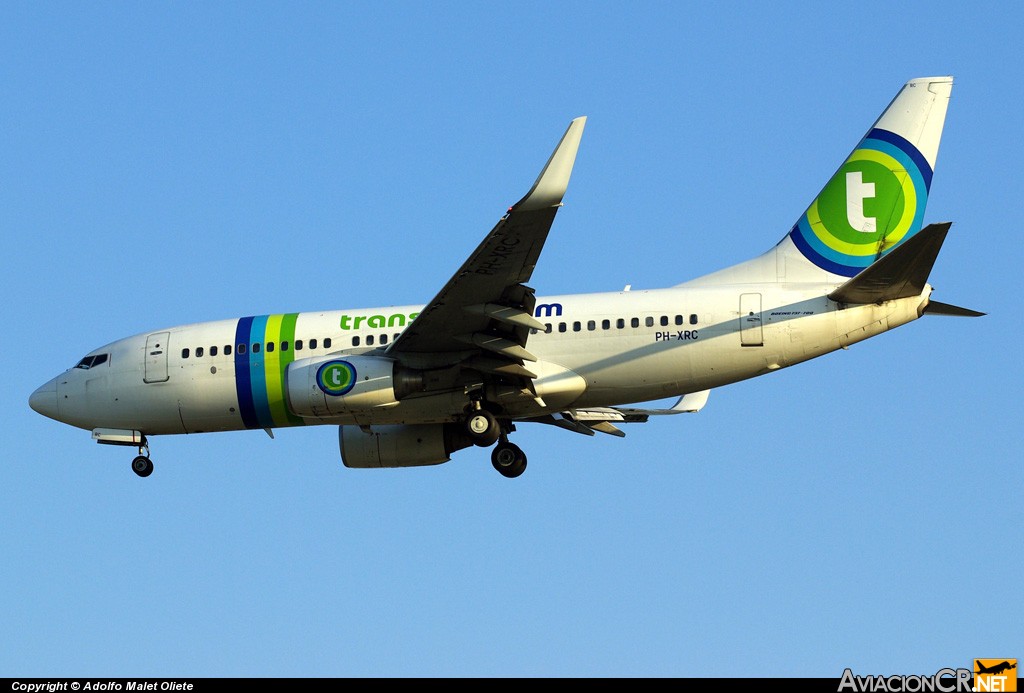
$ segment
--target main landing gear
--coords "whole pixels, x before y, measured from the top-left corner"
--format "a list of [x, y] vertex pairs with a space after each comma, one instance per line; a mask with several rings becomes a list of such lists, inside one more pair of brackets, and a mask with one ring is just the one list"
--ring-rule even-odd
[[506, 436], [502, 435], [501, 440], [491, 453], [492, 466], [501, 474], [507, 478], [515, 478], [519, 476], [525, 471], [527, 464], [527, 458], [524, 452], [516, 445], [509, 442]]
[[143, 438], [143, 442], [139, 447], [139, 455], [132, 460], [131, 466], [133, 471], [140, 477], [148, 477], [153, 471], [154, 467], [152, 461], [150, 460], [148, 443]]
[[488, 447], [494, 444], [499, 438], [501, 434], [501, 427], [494, 414], [484, 408], [478, 408], [468, 413], [465, 424], [465, 428], [469, 437], [474, 444], [481, 447]]
[[519, 477], [526, 469], [527, 459], [521, 448], [509, 442], [507, 435], [515, 429], [509, 422], [501, 423], [492, 412], [482, 407], [479, 401], [475, 401], [474, 408], [467, 413], [465, 421], [465, 432], [474, 444], [481, 447], [489, 447], [497, 443], [492, 451], [491, 458], [492, 464], [497, 471], [507, 478]]

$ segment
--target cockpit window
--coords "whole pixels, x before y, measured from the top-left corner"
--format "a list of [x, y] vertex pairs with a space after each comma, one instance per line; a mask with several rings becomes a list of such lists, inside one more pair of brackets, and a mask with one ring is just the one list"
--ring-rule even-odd
[[84, 357], [74, 368], [87, 369], [98, 366], [107, 362], [109, 354], [100, 354], [98, 355], [92, 355]]

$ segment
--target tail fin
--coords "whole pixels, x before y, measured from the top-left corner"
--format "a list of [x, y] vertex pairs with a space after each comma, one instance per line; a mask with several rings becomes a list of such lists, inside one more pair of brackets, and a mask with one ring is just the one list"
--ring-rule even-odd
[[690, 281], [678, 286], [701, 286], [756, 282], [816, 282], [840, 284], [883, 257], [920, 231], [953, 82], [952, 76], [919, 78], [907, 82], [785, 237], [765, 254]]
[[952, 77], [930, 77], [909, 80], [778, 246], [778, 250], [786, 252], [789, 263], [800, 258], [829, 273], [850, 278], [887, 254], [920, 231], [953, 81]]

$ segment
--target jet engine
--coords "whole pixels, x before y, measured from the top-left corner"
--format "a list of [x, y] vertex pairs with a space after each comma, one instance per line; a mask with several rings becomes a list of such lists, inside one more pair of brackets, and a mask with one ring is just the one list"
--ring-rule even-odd
[[342, 462], [346, 467], [353, 468], [409, 467], [434, 465], [449, 461], [452, 452], [470, 446], [471, 442], [457, 424], [418, 424], [414, 425], [386, 425], [369, 427], [339, 426], [339, 439]]
[[295, 361], [288, 365], [285, 376], [288, 407], [292, 413], [303, 417], [326, 418], [331, 416], [351, 414], [376, 408], [395, 406], [402, 397], [422, 388], [422, 374], [402, 368], [392, 359], [377, 356], [355, 355], [328, 355]]

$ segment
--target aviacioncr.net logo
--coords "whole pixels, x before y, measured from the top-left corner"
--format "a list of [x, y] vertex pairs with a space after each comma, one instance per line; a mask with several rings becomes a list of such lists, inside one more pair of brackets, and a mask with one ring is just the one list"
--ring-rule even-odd
[[356, 371], [353, 365], [346, 361], [336, 360], [323, 363], [317, 371], [316, 380], [318, 386], [325, 394], [333, 396], [340, 396], [350, 392], [356, 383]]

